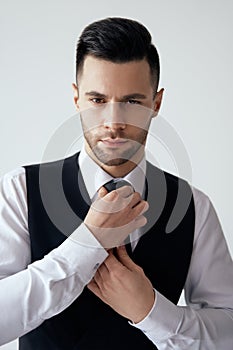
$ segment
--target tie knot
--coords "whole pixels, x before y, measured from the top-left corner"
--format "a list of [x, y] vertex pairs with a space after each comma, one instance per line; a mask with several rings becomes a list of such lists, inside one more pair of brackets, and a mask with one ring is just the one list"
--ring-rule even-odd
[[113, 179], [111, 180], [105, 184], [104, 183], [104, 187], [108, 190], [106, 191], [110, 192], [124, 186], [130, 186], [132, 189], [133, 187], [128, 181], [121, 179]]

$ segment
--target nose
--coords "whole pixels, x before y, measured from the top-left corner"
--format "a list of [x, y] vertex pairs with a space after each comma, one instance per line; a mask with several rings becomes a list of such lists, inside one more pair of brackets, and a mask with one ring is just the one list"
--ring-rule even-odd
[[111, 102], [107, 104], [104, 115], [104, 127], [108, 129], [114, 130], [121, 129], [121, 130], [125, 129], [126, 125], [123, 111], [121, 109], [120, 102]]

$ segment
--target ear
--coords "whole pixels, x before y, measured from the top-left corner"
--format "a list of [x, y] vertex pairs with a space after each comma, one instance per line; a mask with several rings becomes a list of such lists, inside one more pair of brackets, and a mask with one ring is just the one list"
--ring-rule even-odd
[[158, 115], [162, 102], [163, 95], [164, 91], [163, 87], [162, 89], [159, 90], [156, 94], [154, 101], [154, 110], [153, 117], [156, 117]]
[[79, 108], [78, 102], [79, 96], [79, 94], [77, 85], [74, 83], [73, 82], [72, 87], [74, 96], [73, 101], [74, 99], [74, 104], [75, 104], [77, 111]]

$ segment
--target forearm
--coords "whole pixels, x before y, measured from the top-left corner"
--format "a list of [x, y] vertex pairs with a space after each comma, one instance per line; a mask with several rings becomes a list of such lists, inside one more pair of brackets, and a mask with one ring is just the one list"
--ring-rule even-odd
[[151, 311], [144, 320], [134, 326], [138, 328], [156, 345], [159, 350], [171, 349], [176, 350], [207, 350], [211, 349], [216, 350], [228, 350], [233, 348], [233, 310], [229, 310], [213, 308], [204, 308], [196, 310], [189, 307], [176, 306], [156, 291], [156, 301]]
[[78, 236], [73, 235], [65, 241], [62, 245], [55, 249], [41, 260], [29, 265], [27, 269], [5, 278], [0, 281], [0, 307], [1, 311], [0, 324], [0, 345], [8, 342], [26, 333], [40, 325], [43, 321], [59, 313], [70, 305], [81, 293], [84, 287], [92, 278], [95, 273], [98, 264], [100, 264], [104, 261], [108, 254], [91, 235], [82, 226], [82, 233], [85, 234], [85, 241]]

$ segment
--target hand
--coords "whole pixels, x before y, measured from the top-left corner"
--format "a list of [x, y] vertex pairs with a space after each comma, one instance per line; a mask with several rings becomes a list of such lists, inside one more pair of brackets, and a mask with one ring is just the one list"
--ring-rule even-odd
[[124, 246], [117, 248], [118, 259], [114, 256], [111, 250], [109, 256], [99, 268], [96, 273], [92, 281], [87, 286], [90, 290], [104, 302], [114, 309], [118, 313], [135, 323], [140, 322], [149, 312], [154, 304], [155, 294], [151, 282], [145, 275], [142, 268], [134, 263], [128, 255]]
[[145, 225], [147, 221], [143, 215], [149, 206], [147, 202], [142, 200], [140, 194], [133, 191], [131, 187], [125, 186], [108, 193], [104, 186], [100, 189], [97, 200], [92, 204], [84, 221], [85, 224], [102, 245], [104, 248], [112, 248], [121, 245], [129, 234], [136, 229]]

